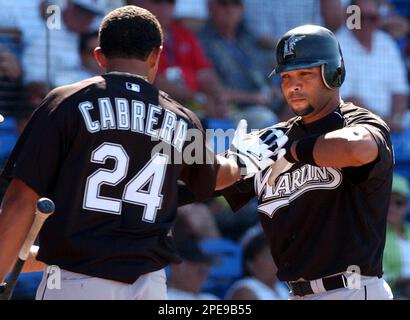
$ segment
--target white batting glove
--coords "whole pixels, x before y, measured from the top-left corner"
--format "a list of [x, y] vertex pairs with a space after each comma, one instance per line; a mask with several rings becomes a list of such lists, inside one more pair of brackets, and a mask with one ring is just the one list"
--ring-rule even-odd
[[284, 156], [286, 152], [283, 147], [289, 138], [280, 130], [274, 129], [268, 129], [262, 134], [259, 132], [254, 132], [247, 134], [247, 120], [242, 119], [238, 124], [232, 143], [227, 153], [227, 157], [235, 157], [240, 169], [240, 173], [242, 177], [249, 177], [273, 164], [276, 161]]

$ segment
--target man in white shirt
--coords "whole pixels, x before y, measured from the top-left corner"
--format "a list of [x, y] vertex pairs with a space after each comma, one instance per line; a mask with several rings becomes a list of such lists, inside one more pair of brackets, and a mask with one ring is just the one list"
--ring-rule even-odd
[[379, 15], [378, 6], [375, 0], [358, 0], [351, 3], [361, 7], [361, 29], [349, 30], [345, 28], [340, 30], [336, 35], [343, 50], [346, 68], [351, 71], [346, 74], [345, 84], [341, 89], [341, 94], [346, 100], [369, 109], [382, 117], [393, 131], [401, 131], [404, 125], [404, 116], [407, 110], [408, 82], [406, 75], [406, 69], [397, 45], [389, 35], [379, 30]]
[[245, 21], [246, 25], [259, 39], [260, 44], [265, 47], [273, 49], [276, 45], [277, 40], [287, 31], [300, 25], [307, 24], [311, 24], [322, 25], [334, 31], [338, 29], [343, 23], [343, 12], [340, 0], [288, 0], [284, 1], [260, 0], [245, 0]]
[[[81, 66], [81, 61], [78, 48], [79, 42], [79, 35], [90, 30], [95, 24], [95, 20], [105, 12], [105, 0], [91, 1], [93, 0], [70, 0], [61, 12], [61, 28], [45, 28], [50, 26], [44, 18], [39, 10], [45, 10], [45, 7], [38, 7], [37, 18], [41, 20], [36, 23], [44, 27], [38, 31], [35, 39], [27, 39], [23, 53], [24, 83], [39, 82], [47, 82], [52, 86], [60, 86], [77, 80], [78, 76], [76, 75]], [[30, 31], [23, 26], [23, 34]], [[56, 18], [58, 14], [57, 11], [52, 11]]]

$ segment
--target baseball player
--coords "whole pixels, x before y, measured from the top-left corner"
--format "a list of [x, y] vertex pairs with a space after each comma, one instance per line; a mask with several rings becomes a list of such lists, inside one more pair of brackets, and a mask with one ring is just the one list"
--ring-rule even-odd
[[[47, 285], [50, 273], [46, 270], [37, 292], [37, 299], [166, 299], [166, 281], [164, 268], [168, 263], [180, 261], [172, 240], [171, 228], [175, 217], [178, 200], [177, 181], [182, 180], [198, 201], [208, 198], [215, 189], [225, 188], [239, 179], [240, 175], [248, 175], [273, 163], [273, 159], [284, 154], [282, 147], [288, 138], [274, 128], [264, 144], [256, 135], [246, 135], [246, 123], [241, 121], [227, 158], [215, 155], [207, 148], [201, 124], [196, 116], [153, 86], [163, 41], [161, 28], [156, 18], [147, 10], [132, 5], [115, 9], [105, 17], [99, 30], [100, 46], [95, 49], [95, 56], [100, 66], [107, 70], [106, 74], [52, 90], [33, 115], [11, 155], [1, 176], [11, 181], [2, 205], [0, 219], [0, 283], [4, 279], [15, 259], [33, 218], [34, 205], [39, 196], [47, 196], [55, 202], [56, 211], [47, 221], [40, 233], [40, 246], [37, 259], [49, 265], [57, 265], [61, 271], [61, 287], [57, 291]], [[194, 138], [192, 147], [189, 135], [191, 131], [198, 133]], [[192, 163], [186, 155], [192, 154], [196, 160]], [[230, 156], [237, 156], [240, 166], [232, 160]], [[168, 153], [165, 147], [171, 147]]]
[[288, 284], [292, 299], [392, 299], [391, 290], [382, 277], [382, 259], [385, 240], [386, 218], [391, 190], [393, 163], [393, 154], [388, 127], [381, 118], [367, 110], [342, 100], [338, 91], [345, 78], [345, 70], [341, 49], [333, 33], [325, 28], [312, 25], [304, 25], [288, 31], [279, 41], [277, 47], [277, 64], [272, 73], [280, 75], [282, 91], [290, 108], [297, 116], [273, 127], [283, 129], [289, 138], [286, 148], [285, 161], [278, 161], [271, 167], [226, 189], [222, 192], [234, 210], [238, 210], [252, 198], [257, 197], [261, 223], [270, 246], [271, 253], [278, 268], [277, 277]]

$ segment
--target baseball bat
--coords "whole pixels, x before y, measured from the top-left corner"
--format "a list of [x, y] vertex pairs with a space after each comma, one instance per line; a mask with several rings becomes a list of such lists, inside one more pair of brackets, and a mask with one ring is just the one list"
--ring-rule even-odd
[[37, 201], [36, 208], [35, 217], [28, 234], [21, 248], [16, 262], [9, 277], [8, 278], [6, 283], [0, 284], [0, 300], [10, 300], [12, 296], [15, 286], [18, 277], [21, 272], [22, 268], [30, 253], [30, 249], [34, 242], [42, 226], [47, 218], [53, 213], [55, 209], [55, 205], [50, 199], [46, 198], [41, 198]]

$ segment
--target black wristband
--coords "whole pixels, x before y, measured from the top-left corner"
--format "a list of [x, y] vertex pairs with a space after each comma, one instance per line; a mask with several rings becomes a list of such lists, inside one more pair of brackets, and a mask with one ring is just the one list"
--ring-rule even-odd
[[297, 158], [299, 162], [309, 164], [314, 166], [318, 166], [317, 165], [313, 157], [313, 151], [315, 144], [317, 140], [320, 135], [318, 134], [314, 135], [303, 138], [298, 141], [295, 149]]
[[283, 148], [286, 150], [284, 157], [288, 162], [293, 163], [297, 162], [296, 160], [291, 153], [291, 147], [294, 141], [295, 140], [288, 140], [284, 146]]

